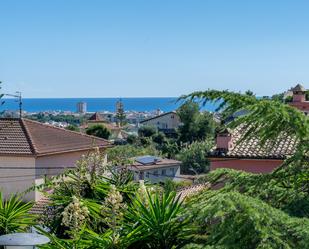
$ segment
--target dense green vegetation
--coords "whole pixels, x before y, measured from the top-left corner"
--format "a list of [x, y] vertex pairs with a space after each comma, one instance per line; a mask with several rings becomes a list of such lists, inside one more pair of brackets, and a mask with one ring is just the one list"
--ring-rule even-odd
[[98, 125], [93, 125], [87, 128], [86, 131], [87, 134], [90, 135], [96, 136], [102, 138], [107, 139], [109, 138], [111, 134], [110, 130], [108, 130], [104, 125], [96, 124]]

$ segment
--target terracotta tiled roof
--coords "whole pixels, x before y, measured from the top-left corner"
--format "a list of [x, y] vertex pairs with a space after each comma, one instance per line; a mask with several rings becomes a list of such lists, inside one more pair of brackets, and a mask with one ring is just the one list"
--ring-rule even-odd
[[26, 119], [2, 118], [4, 119], [0, 119], [0, 154], [5, 155], [34, 155], [38, 156], [43, 155], [85, 150], [89, 149], [92, 147], [107, 147], [111, 144], [107, 140], [59, 128]]
[[210, 187], [210, 184], [208, 183], [205, 183], [201, 184], [195, 185], [182, 189], [177, 193], [181, 200], [185, 199], [186, 198], [196, 194], [200, 192], [205, 189]]
[[31, 214], [42, 215], [43, 215], [46, 208], [50, 203], [50, 202], [49, 198], [45, 197], [43, 197], [34, 204], [29, 213]]
[[87, 120], [92, 121], [105, 121], [105, 119], [97, 112], [95, 113]]
[[292, 87], [292, 91], [299, 91], [303, 92], [307, 90], [300, 84], [297, 84], [293, 89]]
[[19, 119], [0, 119], [0, 154], [22, 154], [31, 155], [34, 153], [34, 149], [31, 145], [30, 139], [25, 129], [23, 122]]
[[212, 152], [212, 156], [239, 158], [265, 159], [283, 159], [295, 152], [297, 141], [295, 137], [283, 134], [274, 141], [268, 141], [262, 146], [259, 139], [257, 137], [242, 139], [245, 132], [245, 128], [239, 127], [232, 131], [232, 138], [233, 144], [232, 148], [227, 151], [221, 151], [217, 149]]

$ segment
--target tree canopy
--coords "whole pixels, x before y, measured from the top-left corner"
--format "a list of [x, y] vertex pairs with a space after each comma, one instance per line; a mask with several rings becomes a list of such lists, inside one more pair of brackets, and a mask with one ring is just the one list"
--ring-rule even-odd
[[106, 139], [108, 139], [110, 137], [111, 133], [105, 126], [101, 125], [97, 124], [99, 125], [94, 125], [89, 127], [89, 128], [86, 129], [86, 133], [89, 135], [91, 135]]

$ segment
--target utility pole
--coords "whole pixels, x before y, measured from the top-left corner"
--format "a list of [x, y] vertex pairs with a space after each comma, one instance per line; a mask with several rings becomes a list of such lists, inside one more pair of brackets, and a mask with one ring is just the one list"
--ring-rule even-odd
[[5, 94], [3, 95], [12, 97], [17, 98], [17, 100], [19, 103], [19, 117], [22, 118], [22, 93], [18, 91], [17, 90], [16, 94]]

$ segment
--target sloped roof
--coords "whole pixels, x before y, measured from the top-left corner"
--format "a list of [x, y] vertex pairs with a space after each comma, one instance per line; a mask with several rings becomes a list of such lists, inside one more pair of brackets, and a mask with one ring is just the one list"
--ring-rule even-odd
[[292, 91], [303, 91], [303, 92], [307, 90], [300, 84], [297, 84], [293, 89], [292, 87]]
[[97, 147], [101, 148], [110, 146], [110, 144], [107, 140], [87, 135], [77, 132], [75, 132], [51, 126], [27, 119], [5, 118], [0, 118], [0, 155], [36, 155], [36, 156], [76, 151], [87, 150], [93, 147]]
[[232, 131], [232, 135], [233, 147], [227, 151], [221, 151], [220, 149], [216, 149], [212, 151], [211, 156], [225, 157], [230, 158], [238, 158], [261, 159], [284, 159], [288, 156], [294, 154], [298, 142], [296, 138], [285, 134], [281, 134], [275, 141], [268, 141], [263, 145], [260, 144], [260, 140], [256, 137], [242, 139], [246, 131], [244, 127], [238, 127]]
[[101, 115], [97, 112], [93, 114], [88, 120], [89, 121], [105, 121], [105, 119], [101, 116], [103, 115]]
[[142, 121], [139, 123], [142, 123], [152, 120], [165, 116], [171, 114], [176, 114], [176, 115], [178, 114], [174, 111], [170, 111], [172, 112], [167, 112], [156, 116], [154, 117], [149, 118]]

